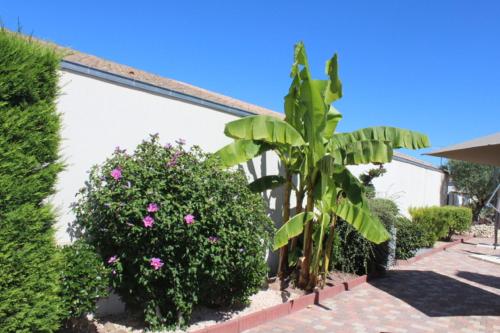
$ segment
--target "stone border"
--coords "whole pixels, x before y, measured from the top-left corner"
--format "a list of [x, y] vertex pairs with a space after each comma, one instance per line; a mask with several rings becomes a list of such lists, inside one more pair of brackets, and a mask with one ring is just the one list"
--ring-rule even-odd
[[[338, 285], [314, 291], [315, 292], [288, 301], [284, 303], [264, 309], [223, 322], [218, 323], [189, 333], [238, 333], [255, 327], [265, 323], [318, 304], [325, 299], [332, 298], [343, 292], [351, 290], [381, 275], [380, 273], [376, 272], [368, 275], [363, 275], [347, 281]], [[471, 237], [466, 238], [462, 238], [436, 248], [407, 260], [398, 260], [395, 266], [403, 266], [411, 264], [424, 258], [470, 239]]]
[[439, 247], [434, 248], [426, 252], [411, 258], [407, 260], [397, 260], [396, 262], [396, 266], [404, 266], [412, 264], [424, 258], [434, 254], [441, 251], [445, 251], [448, 248], [464, 242], [468, 240], [473, 237], [463, 237], [459, 239], [451, 242], [450, 242]]

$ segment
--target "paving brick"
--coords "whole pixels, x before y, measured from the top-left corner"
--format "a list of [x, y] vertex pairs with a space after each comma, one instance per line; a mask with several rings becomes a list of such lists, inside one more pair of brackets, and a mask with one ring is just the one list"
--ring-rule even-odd
[[[487, 242], [492, 240], [475, 239], [434, 253], [419, 260], [410, 260], [390, 271], [385, 276], [362, 284], [352, 283], [356, 288], [339, 294], [332, 298], [320, 297], [320, 305], [294, 312], [289, 315], [251, 329], [247, 333], [288, 332], [339, 332], [346, 333], [353, 332], [366, 333], [397, 332], [401, 333], [426, 332], [500, 332], [500, 266], [472, 258], [468, 255], [475, 253], [494, 254], [492, 249], [476, 247], [474, 243]], [[498, 249], [495, 254], [500, 254]]]

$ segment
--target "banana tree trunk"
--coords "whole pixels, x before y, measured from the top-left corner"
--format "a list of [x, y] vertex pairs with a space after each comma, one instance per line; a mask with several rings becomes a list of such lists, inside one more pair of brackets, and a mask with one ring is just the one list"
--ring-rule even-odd
[[[296, 207], [295, 214], [298, 214], [302, 212], [303, 210], [303, 205], [302, 207], [304, 196], [304, 190], [297, 190], [296, 193]], [[291, 239], [290, 252], [293, 253], [294, 253], [297, 246], [298, 238], [299, 237], [295, 237]]]
[[[312, 234], [313, 220], [308, 221], [304, 227], [304, 240], [303, 253], [304, 259], [301, 265], [299, 281], [299, 287], [304, 289], [308, 286], [309, 282], [310, 272], [310, 267], [312, 258]], [[313, 187], [311, 183], [311, 186], [308, 186], [306, 212], [314, 212], [314, 204]]]
[[336, 215], [332, 215], [329, 230], [329, 234], [326, 243], [323, 266], [323, 276], [322, 287], [324, 287], [325, 282], [326, 284], [326, 279], [329, 272], [329, 268], [332, 252], [333, 254], [333, 248], [335, 236], [335, 228], [337, 217]]
[[[284, 188], [284, 192], [283, 215], [283, 223], [287, 223], [290, 218], [290, 199], [292, 187], [292, 175], [290, 171], [286, 169], [286, 182]], [[288, 245], [284, 245], [280, 250], [278, 272], [278, 277], [282, 280], [286, 279], [288, 268]]]

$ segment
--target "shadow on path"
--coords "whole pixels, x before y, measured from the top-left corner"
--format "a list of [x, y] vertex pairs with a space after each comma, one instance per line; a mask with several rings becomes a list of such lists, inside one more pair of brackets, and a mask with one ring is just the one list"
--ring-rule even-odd
[[[385, 277], [368, 282], [373, 286], [405, 302], [416, 309], [430, 317], [459, 316], [500, 316], [500, 295], [495, 294], [462, 282], [444, 275], [439, 274], [431, 271], [401, 270], [402, 271], [389, 271]], [[467, 272], [461, 272], [466, 274], [467, 277], [460, 276], [471, 280], [477, 279], [479, 274]], [[492, 282], [497, 285], [498, 281]], [[487, 279], [482, 279], [483, 282]]]
[[491, 287], [496, 288], [500, 290], [500, 277], [471, 272], [465, 271], [458, 271], [456, 275], [457, 276], [464, 279], [480, 284]]

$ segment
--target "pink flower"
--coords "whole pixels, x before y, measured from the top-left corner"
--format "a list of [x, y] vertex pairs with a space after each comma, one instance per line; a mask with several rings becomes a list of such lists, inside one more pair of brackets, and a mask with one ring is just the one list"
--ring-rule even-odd
[[195, 217], [191, 214], [187, 214], [189, 215], [184, 216], [184, 220], [186, 224], [190, 225], [194, 223], [195, 221]]
[[157, 212], [159, 209], [158, 205], [155, 203], [150, 203], [147, 208], [147, 211], [151, 213]]
[[177, 161], [175, 158], [172, 158], [168, 163], [167, 161], [166, 166], [169, 167], [174, 167], [176, 165]]
[[115, 255], [111, 257], [108, 260], [108, 264], [113, 264], [117, 262], [118, 261], [118, 257]]
[[164, 148], [168, 150], [172, 148], [172, 145], [170, 143], [166, 143], [168, 144], [165, 144]]
[[217, 243], [219, 240], [219, 238], [215, 236], [212, 236], [208, 237], [209, 242], [213, 244]]
[[150, 265], [156, 270], [160, 269], [164, 264], [160, 258], [151, 258], [150, 261]]
[[151, 228], [152, 227], [154, 223], [154, 219], [150, 216], [147, 216], [143, 218], [143, 222], [145, 227], [147, 228]]
[[121, 168], [118, 167], [114, 169], [111, 172], [111, 176], [117, 181], [122, 177], [122, 173]]

